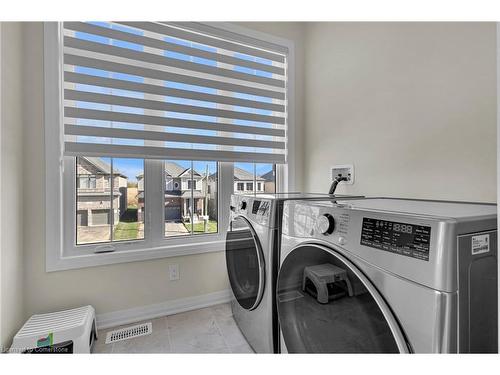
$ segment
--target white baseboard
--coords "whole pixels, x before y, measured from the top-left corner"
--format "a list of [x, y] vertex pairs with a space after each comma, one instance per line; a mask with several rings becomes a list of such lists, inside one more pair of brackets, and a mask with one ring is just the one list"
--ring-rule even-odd
[[97, 314], [97, 328], [102, 329], [133, 323], [143, 320], [156, 318], [211, 306], [231, 301], [232, 293], [230, 289], [225, 290], [219, 291], [203, 295], [190, 297], [168, 301], [161, 303], [144, 306], [123, 310], [99, 314]]

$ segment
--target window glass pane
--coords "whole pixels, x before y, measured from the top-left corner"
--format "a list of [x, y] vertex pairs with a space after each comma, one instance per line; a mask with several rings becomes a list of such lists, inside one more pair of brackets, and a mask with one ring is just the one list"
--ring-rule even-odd
[[145, 201], [144, 180], [144, 159], [131, 159], [113, 158], [113, 207], [114, 217], [113, 240], [116, 241], [144, 239], [144, 216]]
[[76, 245], [116, 241], [144, 239], [144, 159], [125, 159], [94, 157], [77, 157], [76, 162], [76, 235]]
[[247, 194], [274, 193], [276, 192], [276, 164], [252, 163], [234, 163], [234, 192]]
[[217, 224], [218, 216], [218, 185], [217, 162], [189, 161], [172, 160], [164, 162], [165, 174], [165, 236], [169, 237], [196, 234], [215, 233], [219, 230]]
[[111, 172], [111, 158], [77, 157], [76, 163], [76, 244], [84, 244], [106, 242], [110, 241], [111, 231], [111, 193], [109, 183]]
[[256, 172], [256, 193], [276, 193], [276, 164], [263, 164], [257, 163], [255, 168]]
[[164, 201], [165, 207], [164, 211], [165, 225], [165, 235], [170, 236], [189, 235], [191, 231], [190, 219], [190, 206], [191, 190], [188, 186], [188, 181], [191, 180], [191, 161], [185, 161], [173, 160], [164, 162], [164, 175], [165, 179], [164, 184]]
[[253, 193], [254, 171], [254, 163], [234, 163], [234, 193]]

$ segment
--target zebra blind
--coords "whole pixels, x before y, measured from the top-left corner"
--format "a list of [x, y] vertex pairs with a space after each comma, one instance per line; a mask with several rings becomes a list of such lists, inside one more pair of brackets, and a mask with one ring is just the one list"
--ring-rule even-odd
[[62, 29], [64, 74], [64, 141], [65, 155], [80, 156], [135, 157], [147, 158], [263, 162], [285, 163], [287, 139], [287, 48], [259, 43], [249, 38], [238, 40], [226, 31], [217, 35], [194, 23], [177, 24], [148, 22], [64, 22]]

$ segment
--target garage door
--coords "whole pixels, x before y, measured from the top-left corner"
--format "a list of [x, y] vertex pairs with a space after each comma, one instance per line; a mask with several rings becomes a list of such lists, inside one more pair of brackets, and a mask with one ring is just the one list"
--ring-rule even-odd
[[177, 221], [181, 219], [181, 207], [178, 205], [170, 205], [170, 204], [165, 206], [165, 220], [170, 221]]
[[78, 210], [77, 213], [77, 225], [80, 226], [87, 226], [88, 224], [88, 211], [86, 210]]
[[109, 210], [92, 210], [92, 225], [106, 225], [110, 224], [110, 221]]

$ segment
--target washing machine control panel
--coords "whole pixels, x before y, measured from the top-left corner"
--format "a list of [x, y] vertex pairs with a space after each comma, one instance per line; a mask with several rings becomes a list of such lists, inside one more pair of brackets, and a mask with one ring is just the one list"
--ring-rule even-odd
[[272, 224], [271, 220], [272, 202], [269, 200], [243, 195], [235, 194], [231, 196], [230, 215], [230, 220], [238, 216], [242, 216], [259, 225], [268, 226]]
[[367, 217], [363, 217], [361, 237], [361, 245], [367, 246], [386, 251], [427, 261], [429, 260], [429, 252], [431, 232], [431, 227], [427, 226], [410, 224], [401, 222], [396, 222]]
[[270, 202], [268, 201], [254, 200], [252, 204], [252, 214], [256, 215], [267, 216], [269, 215], [270, 207]]
[[332, 215], [331, 215], [327, 213], [318, 217], [316, 226], [317, 226], [318, 231], [323, 234], [326, 235], [332, 234], [335, 228], [335, 221]]

